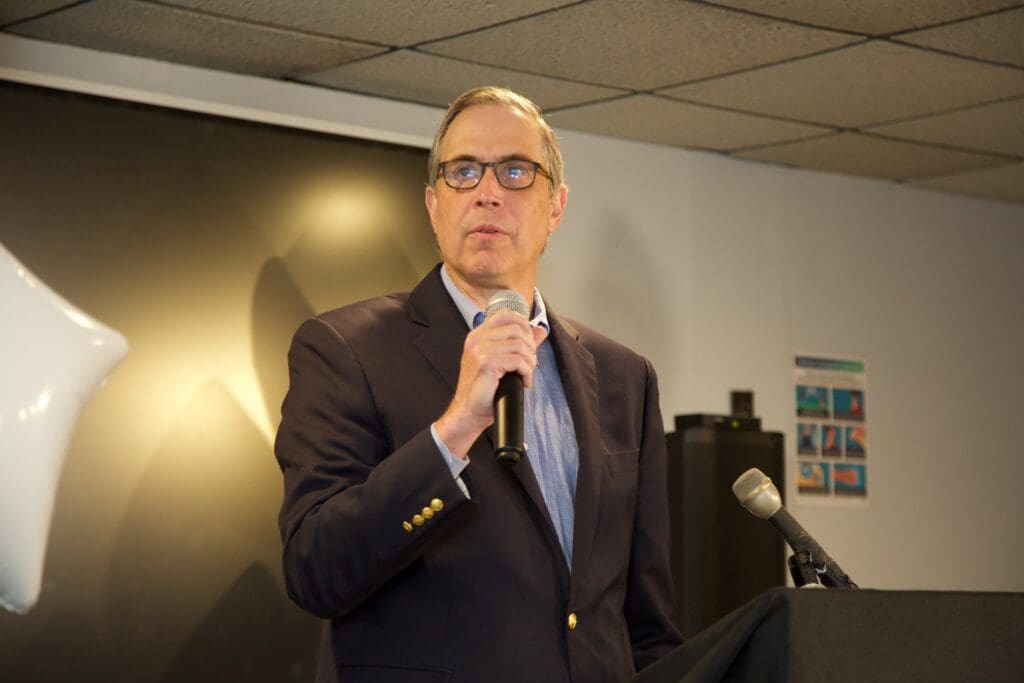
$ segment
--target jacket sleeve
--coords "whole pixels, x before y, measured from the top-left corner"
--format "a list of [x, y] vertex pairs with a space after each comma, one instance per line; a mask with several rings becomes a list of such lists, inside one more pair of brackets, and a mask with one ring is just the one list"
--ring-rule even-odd
[[283, 563], [288, 596], [303, 608], [326, 619], [353, 610], [445, 536], [454, 525], [455, 518], [473, 506], [459, 490], [430, 433], [429, 424], [406, 443], [395, 445], [375, 406], [372, 389], [359, 362], [342, 333], [321, 319], [313, 319], [303, 324], [296, 333], [288, 356], [290, 386], [282, 407], [282, 419], [275, 445], [275, 453], [284, 476], [284, 496], [279, 521], [284, 546]]
[[636, 510], [624, 609], [633, 650], [634, 664], [638, 672], [683, 643], [683, 639], [673, 621], [676, 610], [676, 599], [670, 567], [669, 514], [667, 496], [667, 447], [660, 410], [657, 378], [653, 367], [646, 361], [646, 383], [643, 422], [643, 436], [640, 453]]

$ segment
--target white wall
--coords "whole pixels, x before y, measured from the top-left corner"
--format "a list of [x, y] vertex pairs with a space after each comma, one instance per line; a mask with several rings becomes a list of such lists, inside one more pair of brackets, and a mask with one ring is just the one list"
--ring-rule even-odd
[[793, 512], [863, 587], [1024, 591], [1024, 501], [1017, 489], [1024, 478], [1024, 361], [1024, 207], [946, 195], [888, 183], [792, 170], [705, 154], [563, 132], [563, 150], [569, 162], [570, 204], [565, 223], [552, 242], [542, 282], [555, 305], [611, 333], [651, 357], [660, 374], [664, 417], [690, 412], [728, 412], [728, 390], [752, 388], [766, 428], [785, 432], [789, 451], [795, 437], [793, 355], [802, 350], [867, 360], [870, 505], [866, 508], [824, 508], [792, 504]]
[[[664, 418], [687, 412], [727, 412], [729, 389], [753, 389], [766, 428], [785, 432], [789, 445], [794, 439], [792, 360], [797, 351], [826, 352], [867, 360], [870, 506], [862, 509], [792, 506], [794, 513], [864, 587], [1024, 591], [1024, 499], [1015, 489], [1024, 479], [1024, 421], [1018, 415], [1024, 405], [1024, 208], [866, 180], [791, 170], [712, 155], [563, 131], [571, 192], [567, 217], [545, 258], [540, 284], [557, 309], [588, 322], [650, 356], [660, 372]], [[0, 78], [324, 131], [418, 145], [427, 144], [440, 111], [424, 107], [0, 36]]]

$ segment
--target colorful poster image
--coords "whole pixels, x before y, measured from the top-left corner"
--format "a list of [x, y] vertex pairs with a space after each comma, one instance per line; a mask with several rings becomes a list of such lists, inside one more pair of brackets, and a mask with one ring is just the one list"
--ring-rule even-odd
[[798, 463], [797, 487], [801, 494], [815, 494], [828, 495], [830, 491], [830, 473], [832, 465], [826, 463], [802, 461]]
[[787, 448], [787, 474], [798, 484], [791, 494], [795, 500], [817, 506], [866, 507], [869, 503], [869, 493], [866, 482], [869, 460], [877, 460], [880, 449], [876, 442], [869, 459], [867, 451], [866, 382], [866, 361], [848, 357], [844, 358], [818, 354], [799, 354], [794, 357], [793, 376], [796, 400], [796, 431]]
[[834, 467], [834, 473], [835, 495], [861, 496], [865, 496], [867, 491], [866, 476], [866, 469], [864, 464], [857, 464], [837, 463]]
[[841, 447], [842, 441], [842, 428], [835, 425], [824, 425], [822, 439], [822, 454], [826, 456], [839, 457], [842, 453]]
[[818, 425], [814, 423], [806, 423], [800, 422], [798, 426], [799, 439], [798, 444], [798, 453], [801, 455], [818, 455], [819, 451], [818, 446]]
[[854, 420], [863, 421], [865, 418], [865, 393], [861, 390], [844, 389], [836, 388], [833, 392], [835, 412], [835, 418], [845, 420]]
[[829, 394], [828, 388], [823, 386], [815, 386], [797, 385], [796, 390], [797, 415], [803, 417], [817, 417], [824, 418], [829, 417], [829, 402], [828, 398]]
[[866, 426], [862, 425], [850, 427], [845, 427], [845, 445], [847, 457], [857, 457], [862, 458], [866, 456], [867, 446], [867, 431]]

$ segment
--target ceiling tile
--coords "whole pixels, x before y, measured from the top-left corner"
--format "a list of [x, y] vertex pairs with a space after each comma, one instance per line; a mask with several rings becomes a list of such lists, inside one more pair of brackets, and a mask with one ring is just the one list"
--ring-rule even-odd
[[870, 35], [883, 35], [965, 18], [1017, 4], [1016, 0], [878, 0], [851, 2], [847, 0], [816, 0], [812, 3], [805, 0], [711, 0], [713, 4], [728, 6], [753, 12], [829, 28], [852, 31]]
[[649, 95], [638, 95], [612, 101], [577, 107], [549, 114], [546, 118], [552, 126], [655, 143], [715, 150], [732, 150], [786, 140], [800, 139], [827, 133], [828, 129], [719, 110], [697, 105], [692, 105]]
[[0, 5], [0, 26], [23, 20], [73, 3], [77, 0], [4, 0]]
[[899, 36], [898, 40], [918, 45], [1001, 63], [1024, 67], [1024, 6], [1016, 9], [989, 15], [976, 19], [911, 33]]
[[881, 41], [872, 41], [829, 53], [662, 91], [665, 95], [752, 112], [835, 126], [850, 127], [886, 122], [1024, 94], [1024, 71], [1006, 67], [991, 65]]
[[57, 13], [16, 25], [10, 32], [29, 37], [215, 69], [267, 76], [286, 76], [299, 72], [325, 68], [380, 52], [383, 48], [244, 24], [233, 20], [214, 18], [164, 6], [116, 0], [96, 0]]
[[934, 116], [871, 128], [871, 132], [923, 142], [941, 144], [983, 151], [1024, 156], [1024, 98], [1010, 100]]
[[595, 0], [535, 18], [526, 19], [422, 47], [427, 51], [522, 70], [610, 86], [642, 90], [700, 78], [811, 53], [845, 44], [857, 38], [825, 31], [805, 28], [704, 5], [670, 0]]
[[429, 3], [411, 3], [407, 0], [304, 0], [300, 2], [282, 2], [278, 0], [163, 0], [169, 4], [199, 9], [226, 16], [322, 34], [395, 46], [406, 46], [429, 40], [442, 38], [530, 15], [568, 4], [575, 0], [519, 0], [513, 3], [498, 3], [485, 1], [433, 0]]
[[737, 157], [792, 165], [802, 168], [846, 174], [899, 180], [941, 175], [1002, 163], [1001, 158], [879, 138], [855, 133], [844, 133], [832, 136], [768, 147], [737, 153]]
[[1018, 203], [1024, 203], [1024, 163], [1017, 163], [958, 174], [944, 177], [915, 181], [914, 185], [940, 190], [960, 193]]
[[527, 96], [545, 109], [549, 109], [611, 97], [625, 92], [620, 90], [586, 85], [564, 80], [521, 73], [408, 50], [401, 50], [334, 68], [323, 72], [303, 76], [301, 80], [340, 89], [447, 107], [458, 95], [470, 88], [482, 85], [496, 85], [510, 88]]

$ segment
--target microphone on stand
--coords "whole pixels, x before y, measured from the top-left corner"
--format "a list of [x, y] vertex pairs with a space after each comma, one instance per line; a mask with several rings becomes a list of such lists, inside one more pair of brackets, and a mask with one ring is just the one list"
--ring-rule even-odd
[[[517, 372], [510, 372], [501, 377], [494, 399], [494, 435], [495, 455], [498, 461], [508, 466], [516, 465], [525, 453], [524, 434], [523, 377]], [[485, 312], [488, 319], [501, 310], [506, 309], [528, 319], [529, 311], [526, 301], [520, 293], [512, 290], [504, 290], [496, 293], [489, 299]]]
[[804, 585], [800, 577], [800, 566], [808, 562], [819, 582], [827, 587], [854, 588], [858, 587], [852, 580], [782, 505], [781, 496], [769, 477], [756, 468], [751, 468], [738, 477], [731, 488], [743, 507], [756, 516], [771, 522], [794, 551], [794, 556], [790, 558], [790, 570], [797, 585]]

